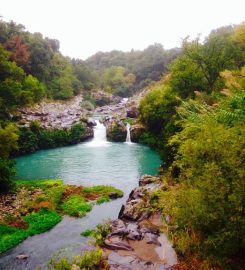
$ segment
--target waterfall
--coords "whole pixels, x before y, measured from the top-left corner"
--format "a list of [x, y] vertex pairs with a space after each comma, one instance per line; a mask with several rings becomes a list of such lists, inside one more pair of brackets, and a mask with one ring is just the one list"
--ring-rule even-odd
[[108, 144], [106, 137], [106, 129], [104, 125], [100, 123], [100, 121], [95, 119], [96, 125], [94, 128], [94, 136], [92, 140], [84, 144], [86, 146], [90, 147], [94, 147], [107, 146]]
[[127, 131], [126, 142], [131, 143], [131, 138], [130, 131], [130, 127], [131, 127], [129, 123], [127, 123], [126, 128]]

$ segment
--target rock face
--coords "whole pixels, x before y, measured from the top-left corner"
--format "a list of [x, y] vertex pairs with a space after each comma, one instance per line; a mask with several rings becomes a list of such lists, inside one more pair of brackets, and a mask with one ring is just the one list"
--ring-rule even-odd
[[120, 102], [121, 100], [121, 98], [105, 92], [101, 90], [97, 91], [94, 91], [92, 94], [92, 96], [95, 101], [96, 105], [100, 107], [103, 106], [111, 104], [115, 104]]
[[112, 119], [112, 120], [105, 122], [106, 128], [106, 134], [107, 138], [109, 141], [120, 142], [125, 142], [127, 133], [126, 128], [123, 122], [119, 120]]
[[123, 205], [119, 214], [119, 218], [111, 222], [111, 232], [107, 237], [105, 241], [104, 254], [107, 258], [107, 261], [110, 266], [110, 269], [118, 270], [133, 269], [147, 269], [152, 270], [169, 269], [177, 263], [177, 258], [175, 253], [165, 235], [160, 233], [160, 231], [162, 224], [161, 213], [153, 213], [153, 214], [146, 210], [142, 211], [142, 209], [146, 209], [149, 205], [149, 191], [156, 188], [159, 184], [159, 177], [145, 175], [140, 178], [140, 187], [135, 188], [130, 194], [127, 202]]
[[52, 101], [54, 102], [42, 102], [32, 107], [21, 108], [15, 117], [18, 119], [18, 124], [21, 126], [28, 126], [32, 121], [36, 121], [40, 122], [41, 127], [46, 128], [69, 128], [76, 123], [80, 123], [80, 119], [87, 111], [81, 108], [80, 104], [83, 96], [79, 95], [68, 101], [64, 102]]
[[133, 118], [137, 118], [139, 114], [138, 109], [136, 107], [132, 107], [128, 109], [126, 115], [126, 117]]
[[140, 179], [139, 182], [139, 186], [145, 186], [152, 183], [156, 183], [159, 182], [159, 177], [157, 177], [149, 175], [145, 174], [147, 175], [143, 175]]
[[131, 134], [131, 141], [134, 142], [139, 142], [140, 137], [143, 133], [145, 130], [144, 126], [140, 124], [134, 124], [136, 125], [132, 125], [130, 130]]

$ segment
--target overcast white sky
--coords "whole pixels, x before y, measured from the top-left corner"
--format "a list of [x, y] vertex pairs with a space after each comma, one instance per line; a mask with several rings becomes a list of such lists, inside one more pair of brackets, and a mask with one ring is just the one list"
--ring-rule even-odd
[[65, 55], [72, 57], [85, 59], [98, 51], [109, 51], [115, 49], [126, 51], [133, 49], [143, 49], [156, 42], [161, 43], [167, 49], [181, 45], [181, 39], [187, 36], [196, 37], [199, 33], [203, 36], [208, 35], [211, 30], [224, 25], [240, 23], [245, 20], [245, 0], [0, 0], [0, 14], [4, 20], [13, 20], [24, 25], [29, 32], [40, 32], [45, 36], [59, 40], [61, 52]]

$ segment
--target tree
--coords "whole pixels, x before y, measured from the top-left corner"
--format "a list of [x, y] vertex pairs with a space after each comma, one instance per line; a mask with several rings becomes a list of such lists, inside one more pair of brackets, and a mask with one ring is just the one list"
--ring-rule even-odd
[[104, 78], [104, 85], [105, 91], [125, 97], [130, 95], [132, 91], [132, 87], [135, 80], [135, 75], [133, 74], [126, 74], [126, 69], [122, 67], [118, 66], [112, 66], [112, 67], [105, 70], [103, 78]]
[[[49, 91], [52, 97], [59, 99], [67, 99], [72, 97], [74, 93], [74, 91], [77, 93], [81, 90], [81, 85], [76, 77], [75, 77], [72, 65], [71, 64], [70, 59], [64, 57], [59, 53], [55, 53], [53, 58], [51, 62], [50, 81], [48, 84]], [[74, 86], [76, 86], [75, 90]]]
[[51, 60], [54, 54], [50, 45], [48, 41], [45, 41], [40, 33], [36, 33], [32, 34], [26, 34], [25, 41], [28, 46], [30, 54], [29, 58], [30, 72], [32, 75], [36, 77], [41, 81], [45, 83], [49, 81]]
[[18, 148], [18, 129], [12, 124], [8, 124], [4, 127], [0, 127], [0, 193], [2, 193], [8, 191], [12, 188], [14, 187], [14, 182], [13, 184], [12, 177], [13, 177], [15, 172], [14, 167], [14, 161], [10, 160], [8, 160], [10, 153], [14, 150]]
[[244, 48], [245, 44], [245, 22], [244, 22], [236, 26], [235, 27], [235, 32], [234, 36], [236, 41], [240, 43]]
[[194, 91], [205, 91], [207, 88], [207, 86], [204, 75], [198, 65], [191, 60], [188, 56], [184, 55], [181, 56], [174, 60], [170, 66], [170, 73], [171, 71], [169, 83], [173, 90], [179, 95], [183, 98], [192, 97], [194, 96]]
[[12, 124], [8, 124], [4, 127], [1, 127], [0, 125], [0, 157], [5, 159], [8, 158], [12, 150], [17, 149], [18, 147], [18, 129]]
[[183, 52], [186, 57], [195, 65], [199, 68], [206, 81], [206, 85], [203, 85], [203, 89], [208, 92], [216, 89], [220, 90], [223, 86], [220, 75], [220, 72], [226, 69], [230, 69], [239, 68], [244, 65], [244, 53], [238, 43], [234, 41], [234, 31], [232, 27], [222, 27], [216, 30], [213, 30], [205, 41], [204, 44], [200, 44], [198, 38], [190, 43], [186, 38], [183, 42]]
[[7, 41], [5, 44], [5, 49], [11, 52], [10, 56], [10, 60], [16, 62], [16, 64], [26, 70], [28, 70], [28, 62], [30, 54], [29, 53], [27, 46], [23, 41], [20, 35], [16, 35], [18, 36], [14, 36], [7, 40]]
[[45, 96], [46, 91], [45, 86], [43, 83], [39, 82], [37, 78], [33, 77], [32, 75], [28, 75], [24, 80], [22, 85], [22, 93], [26, 93], [26, 95], [30, 97], [30, 100], [29, 100], [23, 103], [26, 104], [24, 103], [38, 102]]

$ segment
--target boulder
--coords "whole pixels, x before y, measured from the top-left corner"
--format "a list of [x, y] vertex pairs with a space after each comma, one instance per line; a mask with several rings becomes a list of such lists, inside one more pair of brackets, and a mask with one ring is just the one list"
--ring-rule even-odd
[[115, 192], [111, 192], [109, 195], [110, 199], [116, 199], [124, 196], [123, 195], [122, 193], [121, 195]]
[[109, 237], [105, 240], [104, 245], [107, 249], [114, 250], [121, 250], [132, 251], [134, 250], [126, 241], [122, 240], [116, 236], [113, 236]]
[[127, 201], [133, 200], [140, 199], [144, 197], [144, 189], [142, 187], [138, 187], [134, 189], [130, 192], [129, 197]]
[[26, 254], [19, 254], [21, 255], [17, 255], [16, 258], [16, 259], [20, 260], [24, 260], [28, 258], [29, 256]]
[[94, 119], [90, 117], [90, 118], [87, 119], [87, 125], [90, 127], [96, 126], [97, 125]]
[[134, 124], [136, 125], [132, 125], [130, 131], [131, 137], [131, 141], [134, 142], [139, 142], [140, 137], [145, 131], [145, 129], [143, 125], [139, 124]]
[[113, 119], [112, 120], [106, 123], [106, 134], [107, 138], [109, 141], [120, 142], [125, 142], [127, 133], [126, 128], [122, 121]]
[[159, 236], [156, 234], [151, 233], [147, 232], [146, 234], [145, 232], [145, 236], [147, 239], [146, 243], [149, 244], [153, 244], [159, 246], [161, 246], [161, 244], [158, 240]]
[[144, 175], [140, 178], [139, 182], [139, 186], [145, 186], [149, 184], [159, 182], [160, 178], [159, 180], [159, 177], [150, 175]]
[[142, 207], [143, 201], [140, 199], [136, 199], [138, 200], [132, 200], [123, 205], [122, 205], [121, 209], [119, 213], [119, 218], [124, 220], [135, 221], [136, 221], [141, 217], [142, 213], [140, 210]]
[[126, 115], [126, 117], [133, 118], [137, 118], [139, 113], [138, 114], [138, 109], [135, 107], [131, 107], [131, 108], [127, 110]]
[[80, 140], [81, 142], [86, 140], [90, 138], [93, 138], [94, 134], [94, 131], [92, 127], [87, 127], [86, 126], [85, 131], [82, 136]]

